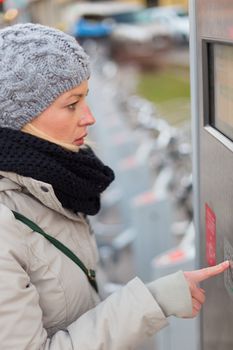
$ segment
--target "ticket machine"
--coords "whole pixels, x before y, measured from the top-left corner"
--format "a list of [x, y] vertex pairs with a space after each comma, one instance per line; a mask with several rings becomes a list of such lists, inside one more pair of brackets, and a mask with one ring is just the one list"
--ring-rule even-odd
[[[194, 152], [194, 164], [195, 214], [196, 230], [199, 234], [198, 244], [199, 260], [198, 265], [202, 267], [213, 265], [225, 259], [233, 260], [233, 0], [190, 0], [191, 36], [191, 67], [192, 105]], [[206, 291], [207, 300], [204, 306], [201, 317], [200, 334], [200, 350], [233, 350], [233, 269], [229, 269], [225, 274], [208, 280], [203, 285]]]

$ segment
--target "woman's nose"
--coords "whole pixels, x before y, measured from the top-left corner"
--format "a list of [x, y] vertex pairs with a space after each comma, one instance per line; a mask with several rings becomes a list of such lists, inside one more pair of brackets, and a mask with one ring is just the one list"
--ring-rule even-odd
[[79, 121], [79, 125], [82, 126], [89, 125], [93, 125], [96, 121], [89, 107], [85, 104], [84, 104], [82, 108], [82, 114]]

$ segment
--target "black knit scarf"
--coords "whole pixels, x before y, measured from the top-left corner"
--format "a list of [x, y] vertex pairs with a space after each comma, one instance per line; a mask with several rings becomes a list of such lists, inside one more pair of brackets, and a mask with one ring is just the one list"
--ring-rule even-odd
[[114, 179], [114, 174], [112, 170], [101, 162], [90, 148], [82, 148], [77, 152], [68, 151], [53, 143], [20, 131], [7, 128], [0, 128], [0, 170], [13, 172], [23, 176], [30, 177], [34, 179], [48, 183], [52, 185], [56, 195], [63, 207], [71, 210], [75, 212], [80, 212], [89, 215], [94, 215], [100, 210], [100, 195]]

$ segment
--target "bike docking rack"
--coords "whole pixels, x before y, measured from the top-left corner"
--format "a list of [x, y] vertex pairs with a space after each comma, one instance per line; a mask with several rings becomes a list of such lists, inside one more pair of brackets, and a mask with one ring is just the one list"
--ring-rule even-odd
[[168, 198], [164, 197], [158, 198], [153, 191], [146, 191], [134, 197], [131, 202], [131, 206], [132, 226], [135, 232], [135, 238], [133, 242], [134, 258], [134, 262], [137, 275], [145, 282], [151, 281], [150, 262], [155, 255], [159, 254], [168, 249], [174, 244], [171, 233], [172, 215], [172, 205]]
[[[131, 245], [131, 254], [132, 262], [136, 274], [145, 281], [150, 281], [150, 263], [153, 257], [174, 246], [174, 242], [171, 231], [173, 219], [173, 211], [171, 199], [166, 194], [166, 180], [164, 184], [160, 183], [160, 190], [157, 194], [152, 186], [152, 178], [146, 166], [146, 159], [138, 159], [135, 155], [122, 159], [118, 164], [118, 185], [122, 190], [118, 203], [121, 213], [126, 214], [126, 218], [127, 223], [123, 232], [115, 236], [112, 242], [113, 249], [117, 248], [118, 253], [122, 249], [127, 245]], [[124, 246], [123, 242], [127, 243]]]

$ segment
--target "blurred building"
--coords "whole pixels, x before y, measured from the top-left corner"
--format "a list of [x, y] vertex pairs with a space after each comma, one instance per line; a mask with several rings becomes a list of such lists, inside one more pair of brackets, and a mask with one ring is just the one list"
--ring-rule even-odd
[[158, 5], [160, 6], [175, 5], [180, 5], [187, 9], [188, 9], [188, 2], [190, 1], [186, 0], [158, 0]]
[[32, 18], [32, 22], [35, 22], [56, 27], [58, 23], [60, 18], [61, 4], [56, 0], [29, 0], [29, 5], [30, 13]]
[[31, 22], [39, 23], [52, 26], [59, 27], [60, 23], [60, 14], [62, 10], [62, 5], [59, 0], [0, 0], [0, 2], [2, 1], [2, 9], [0, 6], [0, 12], [2, 12], [2, 21], [1, 26], [11, 25], [16, 23]]

